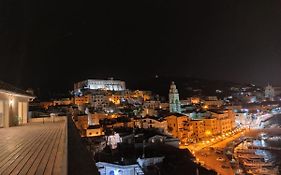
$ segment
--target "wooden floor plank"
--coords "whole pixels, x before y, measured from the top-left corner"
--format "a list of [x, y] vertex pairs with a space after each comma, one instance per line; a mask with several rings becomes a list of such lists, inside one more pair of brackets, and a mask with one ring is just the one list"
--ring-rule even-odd
[[25, 126], [6, 128], [0, 128], [0, 135], [1, 137], [0, 142], [0, 174], [7, 175], [24, 175], [28, 174], [33, 175], [37, 174], [38, 175], [56, 175], [60, 175], [62, 171], [61, 166], [63, 163], [58, 161], [62, 161], [63, 154], [68, 151], [60, 149], [65, 149], [66, 144], [65, 137], [66, 128], [65, 121], [58, 122], [41, 124], [30, 124]]
[[[36, 172], [39, 165], [40, 165], [41, 161], [45, 155], [45, 154], [48, 149], [50, 145], [51, 144], [45, 144], [43, 148], [40, 152], [36, 159], [36, 162], [33, 163], [27, 174], [28, 175], [34, 175]], [[49, 138], [48, 142], [52, 141], [50, 139]]]
[[[38, 156], [46, 144], [49, 140], [48, 138], [45, 138], [45, 142], [43, 143], [39, 149], [37, 149], [37, 150], [28, 161], [20, 172], [19, 175], [26, 175], [32, 166], [37, 161]], [[55, 132], [55, 131], [50, 129], [49, 131], [50, 135], [50, 138]]]
[[56, 157], [53, 170], [53, 174], [60, 174], [58, 173], [62, 172], [63, 164], [63, 155], [66, 154], [65, 145], [67, 144], [66, 141], [66, 131], [64, 128], [62, 135], [62, 137], [61, 137], [58, 149], [56, 156]]
[[63, 131], [61, 129], [58, 136], [58, 137], [55, 144], [54, 143], [54, 147], [50, 155], [46, 168], [44, 172], [44, 175], [50, 175], [52, 174], [55, 161], [56, 157], [59, 147], [60, 140], [62, 136]]
[[20, 156], [20, 154], [30, 147], [31, 147], [34, 142], [35, 141], [40, 138], [40, 135], [35, 136], [32, 140], [26, 141], [28, 142], [17, 149], [11, 152], [12, 151], [7, 151], [7, 156], [2, 159], [1, 158], [0, 165], [0, 174], [9, 166]]
[[[44, 139], [43, 141], [39, 142], [38, 146], [33, 148], [33, 150], [29, 152], [29, 154], [25, 156], [25, 157], [10, 174], [11, 175], [17, 175], [22, 172], [22, 174], [26, 174], [26, 173], [29, 169], [33, 163], [36, 158], [36, 157], [45, 144], [46, 144], [47, 140], [44, 136], [43, 140]], [[48, 132], [47, 135], [47, 137], [49, 137], [54, 133], [52, 132]], [[26, 170], [23, 169], [25, 168]]]
[[[14, 142], [9, 142], [5, 141], [6, 146], [3, 146], [2, 154], [0, 156], [0, 160], [4, 159], [2, 158], [7, 158], [11, 153], [11, 151], [15, 152], [17, 150], [23, 147], [27, 142], [27, 139], [30, 143], [31, 141], [34, 137], [37, 137], [37, 135], [28, 135], [27, 137], [20, 141], [20, 143], [18, 142], [17, 141], [16, 137]], [[4, 139], [6, 138], [1, 138]], [[0, 166], [1, 168], [1, 163]]]
[[8, 168], [2, 173], [4, 174], [11, 174], [14, 169], [18, 166], [20, 165], [18, 164], [23, 164], [25, 163], [25, 159], [28, 159], [40, 145], [43, 141], [44, 143], [45, 137], [39, 137], [39, 139], [34, 142], [32, 146], [32, 147], [27, 148], [26, 150], [20, 153], [19, 157], [17, 157], [17, 159], [10, 164]]
[[51, 155], [53, 148], [54, 150], [55, 143], [57, 140], [59, 136], [59, 128], [56, 132], [56, 133], [52, 139], [48, 144], [49, 144], [49, 146], [45, 153], [43, 158], [40, 163], [35, 174], [38, 175], [43, 175], [46, 167], [47, 167], [48, 161]]
[[[6, 151], [13, 150], [13, 151], [18, 148], [21, 147], [22, 147], [22, 145], [26, 143], [26, 140], [31, 140], [32, 137], [37, 136], [35, 135], [29, 131], [21, 132], [20, 135], [17, 131], [16, 137], [14, 131], [12, 131], [12, 134], [7, 136], [7, 134], [2, 134], [2, 136], [0, 132], [1, 138], [4, 141], [2, 142], [0, 141], [2, 150], [1, 148], [0, 152], [3, 154], [0, 154], [0, 159], [1, 161], [1, 157], [6, 157], [6, 154], [5, 156]], [[25, 136], [26, 137], [22, 137], [23, 133]], [[43, 129], [46, 130], [46, 128]], [[4, 130], [3, 128], [2, 130]], [[9, 131], [10, 133], [10, 130]], [[11, 138], [8, 138], [9, 137]]]

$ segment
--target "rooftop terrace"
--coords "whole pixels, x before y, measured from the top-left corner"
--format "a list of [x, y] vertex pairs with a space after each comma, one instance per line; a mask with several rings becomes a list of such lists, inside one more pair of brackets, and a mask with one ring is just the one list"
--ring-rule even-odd
[[66, 121], [58, 121], [54, 123], [35, 123], [17, 127], [3, 128], [0, 129], [0, 174], [11, 175], [39, 174], [43, 175], [54, 174], [59, 174], [63, 175], [67, 173], [67, 157], [66, 148], [67, 144], [66, 139]]
[[71, 118], [72, 117], [59, 117], [52, 120], [49, 118], [40, 118], [32, 119], [32, 122], [26, 125], [22, 126], [6, 128], [0, 128], [0, 175], [67, 175], [65, 174], [72, 175], [98, 175], [98, 171], [90, 152], [86, 149], [85, 145], [82, 141], [80, 135]]

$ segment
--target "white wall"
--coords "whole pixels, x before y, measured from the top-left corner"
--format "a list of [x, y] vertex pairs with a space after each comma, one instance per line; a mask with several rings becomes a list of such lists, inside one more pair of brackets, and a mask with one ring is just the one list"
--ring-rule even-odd
[[[1, 100], [0, 107], [1, 105], [0, 109], [2, 112], [4, 117], [3, 122], [4, 122], [3, 127], [9, 127], [15, 125], [15, 121], [18, 120], [20, 121], [19, 124], [26, 124], [28, 121], [28, 103], [29, 99], [28, 97], [20, 96], [19, 96], [15, 94], [10, 94], [2, 92], [0, 92], [0, 102]], [[17, 119], [15, 118], [18, 117]]]

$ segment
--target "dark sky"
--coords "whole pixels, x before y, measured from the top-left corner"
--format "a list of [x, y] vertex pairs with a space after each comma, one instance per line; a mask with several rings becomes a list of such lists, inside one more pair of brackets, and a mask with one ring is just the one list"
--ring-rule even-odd
[[156, 75], [191, 76], [205, 78], [257, 83], [263, 85], [267, 83], [281, 84], [281, 0], [207, 0], [203, 1], [150, 0], [100, 0], [2, 0], [0, 6], [0, 79], [24, 87], [59, 89], [70, 88], [75, 81], [90, 78], [104, 78], [111, 77], [132, 81]]

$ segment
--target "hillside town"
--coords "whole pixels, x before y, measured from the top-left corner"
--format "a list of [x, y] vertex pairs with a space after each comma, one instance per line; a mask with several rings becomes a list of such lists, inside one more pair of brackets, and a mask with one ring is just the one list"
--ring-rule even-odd
[[[281, 88], [269, 86], [264, 88], [258, 87], [252, 84], [238, 87], [228, 87], [232, 94], [224, 97], [224, 91], [216, 89], [217, 96], [205, 96], [199, 95], [181, 99], [175, 81], [167, 85], [167, 91], [168, 101], [151, 91], [127, 89], [124, 81], [111, 79], [105, 80], [88, 79], [74, 84], [74, 88], [67, 97], [46, 101], [34, 100], [30, 103], [29, 116], [34, 120], [50, 121], [61, 116], [70, 116], [79, 134], [97, 167], [100, 174], [109, 174], [116, 172], [127, 174], [153, 174], [157, 173], [168, 174], [172, 171], [181, 173], [180, 165], [171, 159], [171, 154], [179, 154], [183, 151], [189, 158], [185, 160], [192, 168], [194, 173], [205, 174], [211, 174], [217, 172], [221, 174], [233, 174], [237, 167], [231, 165], [230, 161], [217, 161], [216, 159], [227, 160], [219, 154], [214, 157], [214, 161], [222, 163], [220, 165], [207, 163], [209, 156], [204, 151], [227, 140], [231, 141], [239, 137], [252, 128], [257, 128], [269, 118], [264, 118], [265, 115], [270, 114], [280, 106], [280, 100]], [[219, 152], [224, 151], [218, 147], [214, 151]]]

